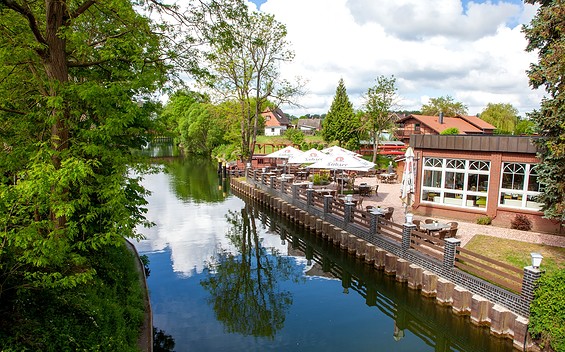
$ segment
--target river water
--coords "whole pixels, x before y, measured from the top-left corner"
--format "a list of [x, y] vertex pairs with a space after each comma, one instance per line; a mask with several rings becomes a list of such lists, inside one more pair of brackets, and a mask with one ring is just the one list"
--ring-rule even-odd
[[428, 299], [350, 256], [319, 238], [261, 207], [230, 194], [228, 181], [218, 179], [215, 163], [204, 160], [173, 158], [165, 161], [161, 172], [145, 176], [144, 185], [153, 193], [148, 198], [148, 219], [155, 223], [155, 227], [138, 229], [147, 238], [135, 244], [139, 252], [149, 258], [151, 271], [148, 281], [158, 344], [166, 350], [186, 351], [512, 351], [511, 341], [492, 337], [486, 329], [473, 326], [468, 318], [453, 316], [451, 309], [436, 305], [433, 299]]

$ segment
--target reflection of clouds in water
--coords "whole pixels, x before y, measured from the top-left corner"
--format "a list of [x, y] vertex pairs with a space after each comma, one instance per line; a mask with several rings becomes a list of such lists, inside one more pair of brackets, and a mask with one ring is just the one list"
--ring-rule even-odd
[[[179, 200], [171, 190], [169, 176], [163, 173], [146, 175], [143, 185], [153, 192], [147, 199], [148, 205], [147, 219], [155, 223], [154, 227], [148, 229], [142, 227], [137, 230], [147, 238], [135, 244], [139, 252], [144, 253], [165, 251], [169, 246], [171, 253], [171, 259], [173, 270], [183, 276], [189, 277], [204, 270], [206, 262], [211, 262], [221, 249], [235, 254], [235, 249], [225, 236], [230, 225], [226, 221], [225, 215], [230, 211], [238, 211], [244, 207], [243, 201], [236, 197], [228, 197], [222, 202], [210, 203], [212, 204], [185, 202]], [[277, 249], [282, 254], [287, 253], [286, 246], [281, 245], [277, 234], [267, 234], [267, 230], [258, 226], [259, 236], [264, 247]]]

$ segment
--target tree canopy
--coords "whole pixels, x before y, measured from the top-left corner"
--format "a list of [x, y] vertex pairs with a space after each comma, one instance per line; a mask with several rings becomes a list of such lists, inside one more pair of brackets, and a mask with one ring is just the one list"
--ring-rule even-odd
[[340, 79], [337, 86], [335, 95], [329, 110], [323, 123], [322, 134], [325, 141], [328, 142], [338, 141], [340, 146], [350, 143], [355, 146], [358, 144], [359, 136], [360, 121], [354, 111], [353, 106], [349, 99], [343, 79]]
[[444, 97], [430, 98], [429, 104], [424, 104], [421, 109], [421, 114], [429, 116], [438, 116], [441, 111], [445, 116], [467, 115], [467, 106], [460, 102], [456, 102], [453, 97], [448, 95]]
[[96, 272], [89, 263], [90, 253], [123, 243], [124, 237], [138, 237], [134, 228], [144, 222], [145, 190], [139, 185], [139, 178], [129, 172], [134, 168], [142, 168], [138, 156], [131, 151], [146, 144], [153, 126], [157, 103], [153, 101], [154, 92], [160, 89], [167, 80], [169, 67], [165, 62], [169, 57], [164, 40], [167, 27], [160, 25], [156, 26], [140, 12], [155, 4], [136, 3], [136, 11], [131, 2], [123, 0], [73, 2], [64, 0], [37, 2], [22, 0], [0, 0], [0, 143], [2, 150], [0, 164], [0, 309], [12, 309], [12, 313], [17, 312], [18, 296], [33, 288], [70, 288], [93, 279]]
[[518, 120], [518, 110], [509, 103], [489, 103], [480, 115], [480, 118], [496, 127], [497, 133], [502, 134], [510, 134], [515, 131]]
[[206, 44], [202, 49], [207, 74], [198, 76], [198, 80], [213, 91], [215, 96], [222, 101], [234, 100], [237, 104], [241, 138], [241, 159], [251, 161], [255, 145], [261, 114], [264, 110], [268, 99], [275, 101], [275, 105], [292, 102], [292, 97], [300, 92], [300, 84], [292, 85], [288, 82], [280, 79], [279, 64], [293, 59], [294, 54], [289, 48], [289, 44], [286, 40], [287, 31], [283, 24], [276, 21], [273, 15], [260, 12], [250, 12], [244, 0], [213, 0], [208, 4], [194, 8], [194, 23], [199, 23], [195, 28]]
[[561, 1], [543, 1], [527, 0], [526, 2], [532, 4], [540, 4], [535, 16], [528, 25], [524, 26], [523, 30], [528, 41], [527, 51], [536, 51], [538, 55], [538, 62], [531, 65], [528, 74], [530, 81], [530, 85], [534, 88], [544, 87], [548, 95], [541, 101], [541, 108], [530, 114], [530, 119], [536, 123], [538, 132], [541, 137], [538, 141], [539, 155], [541, 162], [537, 167], [539, 182], [544, 185], [543, 193], [539, 196], [539, 201], [544, 203], [543, 209], [546, 217], [562, 219], [565, 217], [565, 134], [565, 87], [563, 83], [565, 79], [565, 26], [565, 4]]
[[381, 135], [384, 130], [390, 130], [395, 126], [395, 121], [391, 113], [392, 108], [398, 99], [396, 93], [397, 89], [395, 85], [396, 80], [393, 76], [389, 78], [382, 76], [377, 77], [375, 86], [369, 88], [364, 98], [364, 105], [363, 103], [364, 113], [362, 119], [362, 129], [368, 133], [373, 143], [373, 156], [372, 161], [375, 162], [378, 154], [378, 147]]

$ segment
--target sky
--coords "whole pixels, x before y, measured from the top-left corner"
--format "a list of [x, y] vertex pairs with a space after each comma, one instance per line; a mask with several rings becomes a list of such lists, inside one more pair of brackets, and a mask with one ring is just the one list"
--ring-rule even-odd
[[378, 76], [395, 77], [399, 103], [395, 110], [418, 110], [432, 98], [450, 96], [466, 105], [470, 115], [481, 113], [489, 103], [511, 103], [524, 118], [526, 113], [538, 108], [544, 91], [529, 88], [526, 71], [537, 59], [536, 53], [525, 53], [527, 42], [521, 30], [523, 24], [528, 24], [535, 14], [537, 7], [526, 5], [520, 0], [492, 0], [488, 1], [448, 0], [253, 0], [249, 5], [260, 11], [274, 15], [276, 20], [286, 25], [288, 32], [287, 39], [296, 56], [293, 62], [280, 66], [281, 77], [293, 81], [297, 76], [306, 81], [306, 94], [295, 101], [302, 106], [281, 106], [284, 112], [296, 116], [327, 113], [334, 98], [339, 79], [343, 78], [349, 98], [355, 109], [362, 109], [363, 95], [375, 84]]

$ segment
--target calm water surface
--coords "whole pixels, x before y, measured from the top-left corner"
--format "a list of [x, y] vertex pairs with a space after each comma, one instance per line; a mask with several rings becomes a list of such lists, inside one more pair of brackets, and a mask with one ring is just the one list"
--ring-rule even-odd
[[230, 194], [227, 181], [218, 180], [215, 163], [199, 160], [174, 159], [167, 162], [163, 172], [146, 176], [143, 184], [153, 192], [148, 199], [148, 218], [157, 226], [140, 230], [147, 238], [136, 245], [140, 253], [149, 256], [151, 273], [148, 280], [154, 317], [154, 324], [174, 346], [176, 351], [512, 351], [510, 341], [491, 337], [487, 330], [475, 327], [468, 323], [468, 319], [454, 316], [449, 308], [438, 307], [435, 303], [367, 266], [361, 262], [263, 208]]

